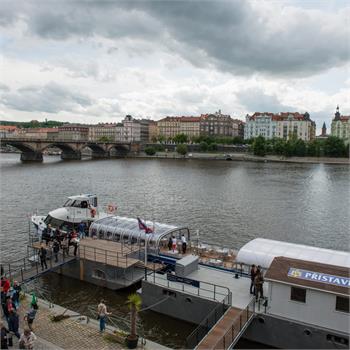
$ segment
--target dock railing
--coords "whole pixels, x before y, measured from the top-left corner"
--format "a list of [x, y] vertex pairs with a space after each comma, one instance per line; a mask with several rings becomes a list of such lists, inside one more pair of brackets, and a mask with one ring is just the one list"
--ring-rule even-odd
[[216, 306], [200, 323], [186, 339], [186, 343], [185, 344], [187, 349], [194, 349], [210, 330], [218, 321], [224, 314], [229, 307], [228, 300], [226, 300]]
[[182, 278], [175, 275], [169, 274], [164, 274], [155, 272], [151, 272], [148, 276], [147, 281], [167, 288], [194, 295], [212, 300], [229, 304], [231, 303], [231, 296], [232, 294], [229, 288], [211, 283], [199, 280], [193, 280], [186, 278]]
[[238, 340], [250, 323], [253, 318], [255, 314], [255, 298], [253, 297], [250, 302], [246, 307], [246, 308], [241, 311], [240, 314], [235, 317], [230, 324], [222, 338], [218, 340], [213, 349], [228, 349], [232, 347]]

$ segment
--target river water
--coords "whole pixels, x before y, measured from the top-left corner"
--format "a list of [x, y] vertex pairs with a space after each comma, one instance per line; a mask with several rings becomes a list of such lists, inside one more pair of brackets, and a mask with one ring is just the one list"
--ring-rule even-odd
[[[194, 232], [199, 229], [201, 240], [238, 249], [253, 238], [260, 237], [349, 251], [349, 229], [350, 225], [349, 196], [350, 166], [344, 165], [269, 163], [187, 160], [152, 160], [144, 159], [62, 161], [57, 157], [46, 157], [43, 164], [20, 164], [19, 154], [1, 154], [1, 204], [0, 208], [1, 220], [0, 248], [2, 262], [24, 254], [28, 230], [28, 217], [32, 212], [45, 213], [63, 205], [67, 196], [82, 193], [94, 193], [98, 195], [99, 205], [105, 208], [110, 203], [116, 203], [119, 215], [137, 217], [171, 224], [186, 225]], [[87, 288], [83, 283], [53, 274], [42, 278], [38, 283], [57, 302], [67, 302], [70, 294], [74, 295], [69, 306], [79, 310], [85, 305], [94, 305], [101, 295], [105, 295], [113, 308], [127, 314], [124, 303], [126, 295], [107, 291], [101, 288]], [[173, 337], [174, 329], [178, 329], [178, 322], [170, 319], [165, 323], [153, 313], [147, 313], [146, 328], [155, 334], [152, 338], [174, 346], [192, 329], [188, 324], [180, 328], [180, 334]]]

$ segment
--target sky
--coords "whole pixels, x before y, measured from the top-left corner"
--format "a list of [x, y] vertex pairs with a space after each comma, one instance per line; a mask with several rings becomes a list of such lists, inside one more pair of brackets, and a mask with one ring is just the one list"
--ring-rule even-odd
[[84, 123], [120, 122], [126, 114], [157, 120], [168, 115], [198, 115], [219, 110], [243, 121], [246, 115], [256, 112], [309, 112], [319, 131], [324, 121], [329, 128], [338, 104], [342, 115], [350, 115], [350, 2], [341, 0], [276, 0], [266, 1], [230, 0], [157, 1], [51, 0], [0, 0], [0, 120], [24, 121], [45, 119]]

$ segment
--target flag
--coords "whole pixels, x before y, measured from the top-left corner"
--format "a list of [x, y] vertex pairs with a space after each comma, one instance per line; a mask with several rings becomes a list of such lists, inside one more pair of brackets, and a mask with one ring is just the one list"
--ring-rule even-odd
[[151, 233], [154, 231], [151, 228], [147, 227], [147, 225], [143, 222], [142, 221], [139, 217], [137, 217], [139, 228], [140, 230], [144, 230], [146, 234], [147, 233]]

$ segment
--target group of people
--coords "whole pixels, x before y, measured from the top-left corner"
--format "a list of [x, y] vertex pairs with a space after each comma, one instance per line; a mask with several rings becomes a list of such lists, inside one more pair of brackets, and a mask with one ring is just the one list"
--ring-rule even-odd
[[41, 242], [45, 242], [47, 244], [42, 244], [39, 250], [39, 256], [42, 270], [47, 269], [47, 247], [51, 246], [55, 262], [58, 262], [58, 255], [61, 249], [63, 254], [69, 256], [69, 250], [72, 245], [74, 248], [73, 253], [75, 257], [76, 255], [79, 244], [79, 240], [86, 237], [86, 232], [85, 234], [86, 227], [85, 223], [81, 222], [78, 227], [78, 232], [74, 229], [68, 233], [64, 233], [58, 229], [52, 229], [50, 223], [48, 226], [41, 234]]
[[259, 265], [257, 266], [253, 264], [251, 268], [250, 274], [251, 278], [250, 293], [251, 294], [255, 295], [256, 299], [257, 302], [259, 298], [259, 295], [262, 300], [264, 298], [263, 291], [263, 286], [264, 280], [261, 266]]
[[[38, 308], [36, 297], [33, 295], [30, 307], [24, 318], [27, 324], [27, 328], [25, 328], [22, 336], [19, 331], [19, 316], [18, 312], [20, 305], [20, 298], [21, 288], [20, 284], [16, 281], [11, 282], [7, 277], [1, 275], [1, 295], [2, 319], [0, 323], [1, 341], [1, 349], [7, 349], [13, 346], [13, 335], [19, 339], [19, 349], [33, 349], [33, 345], [36, 337], [32, 331], [32, 327]], [[5, 321], [8, 323], [6, 328]]]
[[[168, 250], [173, 252], [174, 254], [177, 250], [177, 239], [174, 235], [171, 237], [169, 237], [168, 246]], [[182, 254], [186, 254], [187, 246], [187, 242], [186, 238], [184, 234], [182, 234], [181, 238], [181, 242]]]

